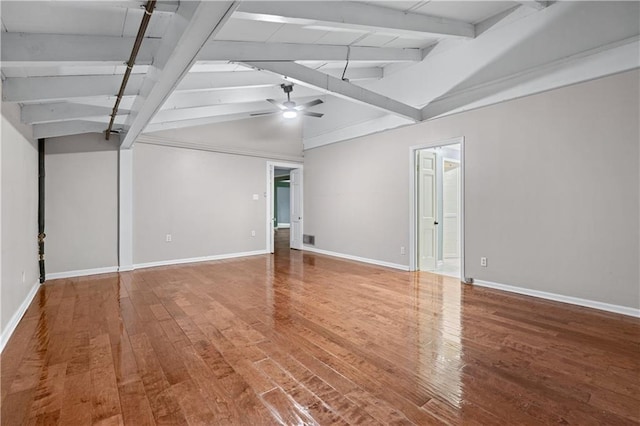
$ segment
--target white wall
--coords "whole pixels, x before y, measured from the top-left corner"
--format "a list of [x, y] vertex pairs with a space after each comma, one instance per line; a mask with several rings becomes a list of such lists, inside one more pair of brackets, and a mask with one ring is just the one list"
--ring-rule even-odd
[[[305, 151], [305, 234], [316, 235], [316, 248], [408, 266], [409, 258], [400, 254], [400, 247], [409, 245], [409, 147], [465, 136], [466, 275], [476, 279], [629, 307], [640, 308], [639, 245], [639, 72], [635, 70], [621, 74], [411, 126]], [[479, 267], [480, 256], [488, 256], [489, 267]]]
[[[266, 250], [265, 236], [266, 232], [266, 159], [259, 158], [148, 144], [138, 142], [134, 146], [134, 264], [234, 254]], [[172, 242], [166, 242], [166, 234], [171, 234]], [[258, 194], [258, 200], [253, 200], [253, 194]], [[257, 235], [250, 235], [253, 229]]]
[[115, 268], [118, 264], [118, 150], [119, 142], [117, 136], [106, 142], [103, 134], [86, 134], [74, 136], [52, 138], [45, 140], [45, 189], [46, 265], [47, 275], [103, 268]]
[[19, 123], [19, 109], [16, 105], [2, 104], [0, 158], [1, 156], [1, 271], [0, 294], [0, 325], [3, 345], [22, 315], [21, 308], [25, 308], [39, 279], [37, 238], [38, 230], [37, 222], [38, 204], [38, 150], [30, 129]]

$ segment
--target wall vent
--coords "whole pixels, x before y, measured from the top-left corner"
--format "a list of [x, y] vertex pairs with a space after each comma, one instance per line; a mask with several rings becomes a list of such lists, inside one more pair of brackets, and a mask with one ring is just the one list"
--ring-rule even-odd
[[306, 244], [311, 245], [315, 245], [315, 236], [311, 235], [304, 234], [303, 237], [303, 243]]

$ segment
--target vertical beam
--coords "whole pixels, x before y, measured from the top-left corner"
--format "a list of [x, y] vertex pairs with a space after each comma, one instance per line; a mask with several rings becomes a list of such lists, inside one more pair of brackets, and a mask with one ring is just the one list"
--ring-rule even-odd
[[41, 137], [38, 141], [38, 154], [39, 158], [38, 173], [38, 236], [39, 258], [39, 282], [44, 283], [46, 278], [45, 271], [44, 244], [45, 232], [45, 139]]
[[119, 271], [129, 271], [133, 270], [133, 238], [132, 234], [133, 230], [133, 149], [129, 149], [119, 148], [118, 175], [118, 184], [119, 210], [118, 223], [119, 231], [118, 246], [119, 254], [118, 252]]

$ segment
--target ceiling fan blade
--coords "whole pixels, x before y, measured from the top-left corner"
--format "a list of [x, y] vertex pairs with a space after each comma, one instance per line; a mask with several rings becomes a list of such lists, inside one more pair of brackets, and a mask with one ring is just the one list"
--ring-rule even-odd
[[255, 113], [251, 113], [250, 116], [258, 116], [269, 115], [278, 114], [281, 112], [279, 111], [274, 111], [270, 112], [265, 112]]
[[266, 99], [266, 101], [267, 101], [278, 107], [281, 110], [286, 110], [287, 108], [286, 106], [280, 103], [273, 99]]
[[308, 116], [320, 118], [323, 117], [324, 114], [315, 112], [307, 111], [300, 111], [300, 114]]
[[316, 105], [322, 104], [324, 102], [320, 99], [316, 99], [316, 100], [311, 101], [301, 105], [295, 107], [295, 109], [301, 111], [308, 108], [312, 107]]

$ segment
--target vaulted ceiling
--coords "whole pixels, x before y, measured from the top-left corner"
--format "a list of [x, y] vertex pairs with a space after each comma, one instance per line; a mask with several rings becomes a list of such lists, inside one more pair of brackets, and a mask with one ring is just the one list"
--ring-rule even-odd
[[[640, 67], [640, 2], [448, 1], [413, 1], [255, 1], [157, 1], [113, 125], [125, 147], [129, 147], [141, 134], [231, 120], [250, 119], [251, 114], [275, 111], [267, 99], [285, 100], [281, 83], [294, 83], [292, 98], [299, 103], [320, 97], [325, 102], [312, 109], [325, 114], [323, 118], [303, 117], [303, 143], [309, 148], [420, 121]], [[1, 45], [2, 101], [20, 104], [22, 121], [33, 126], [35, 137], [42, 138], [105, 131], [144, 12], [144, 1], [86, 1], [2, 1], [0, 12], [2, 23]]]

